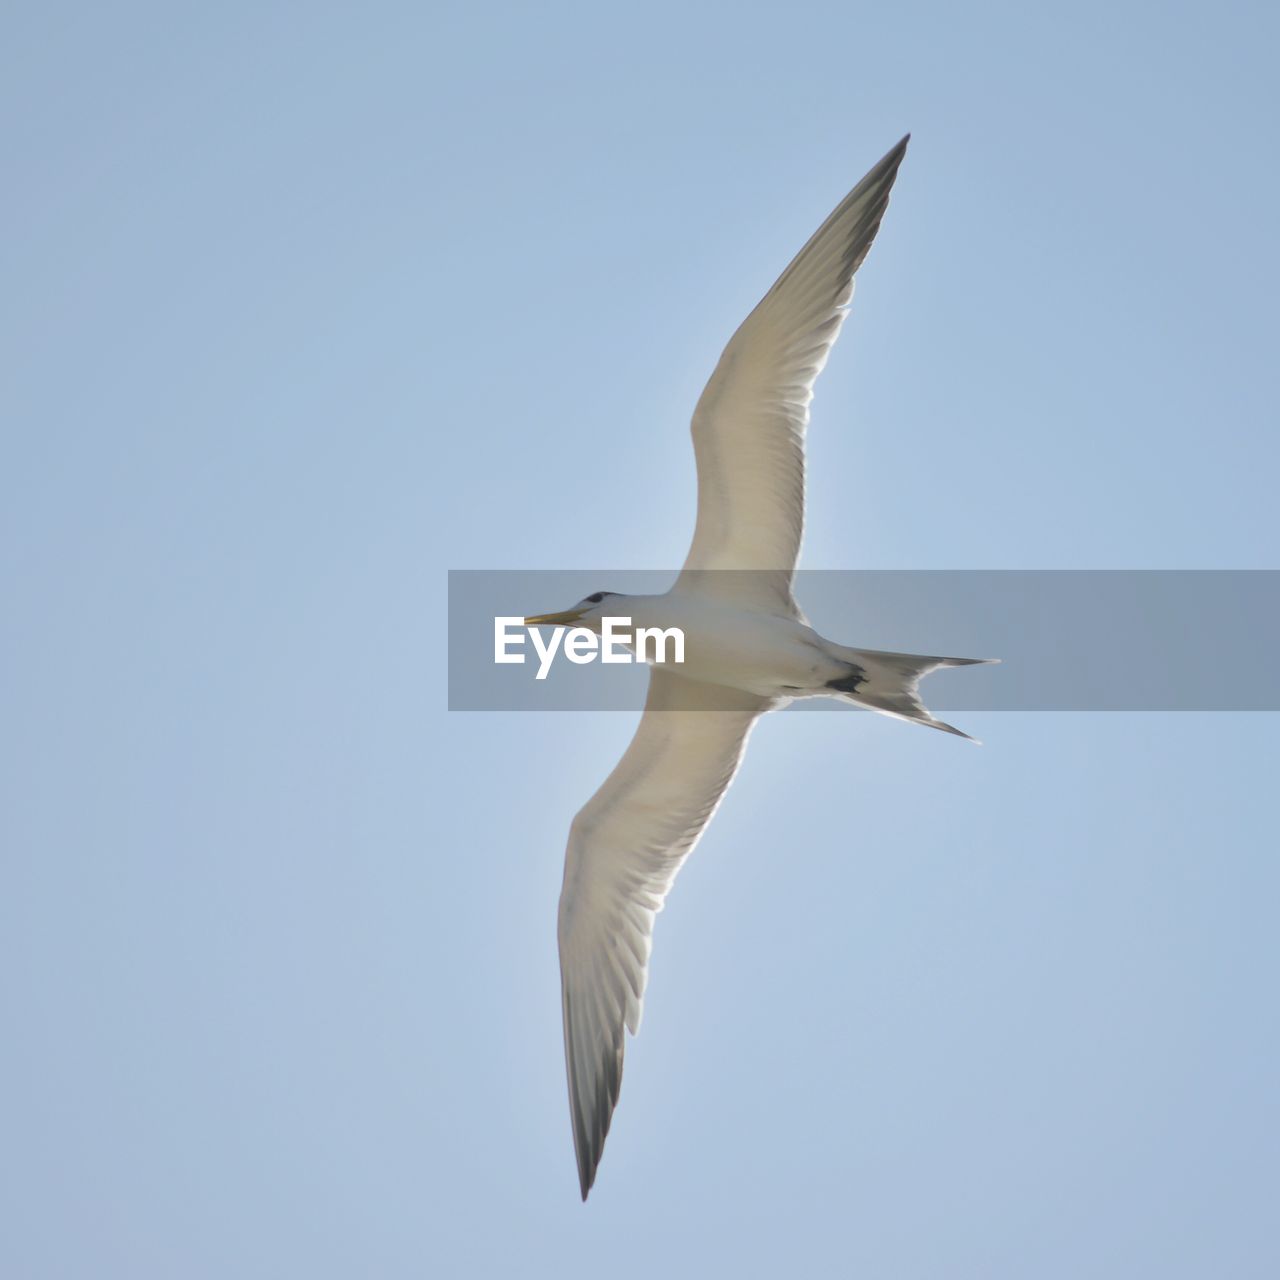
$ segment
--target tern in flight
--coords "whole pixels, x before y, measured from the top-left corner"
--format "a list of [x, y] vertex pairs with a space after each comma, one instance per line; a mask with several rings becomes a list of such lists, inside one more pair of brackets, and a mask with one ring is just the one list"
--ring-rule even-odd
[[626, 617], [637, 627], [678, 628], [684, 632], [684, 661], [652, 663], [645, 710], [633, 739], [617, 767], [571, 822], [558, 921], [564, 1036], [572, 1126], [582, 1198], [592, 1187], [621, 1086], [625, 1029], [638, 1032], [656, 913], [735, 775], [750, 731], [758, 717], [801, 697], [832, 696], [893, 716], [968, 737], [930, 714], [916, 693], [920, 678], [936, 668], [988, 661], [855, 649], [826, 640], [808, 625], [791, 592], [804, 515], [804, 441], [813, 386], [838, 335], [854, 289], [854, 277], [876, 234], [909, 139], [904, 137], [838, 205], [732, 337], [694, 411], [692, 430], [698, 477], [696, 529], [687, 559], [673, 587], [663, 595], [629, 596], [597, 591], [566, 611], [524, 618], [528, 626], [577, 626], [600, 632], [605, 618]]

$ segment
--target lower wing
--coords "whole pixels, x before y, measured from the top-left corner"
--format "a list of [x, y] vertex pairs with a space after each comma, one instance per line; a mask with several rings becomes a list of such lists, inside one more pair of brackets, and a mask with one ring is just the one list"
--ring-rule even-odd
[[619, 1094], [622, 1073], [624, 1026], [634, 1035], [639, 1027], [654, 920], [680, 868], [715, 811], [738, 767], [752, 723], [773, 704], [752, 694], [693, 681], [657, 668], [652, 670], [646, 707], [632, 742], [613, 772], [573, 820], [568, 842], [558, 927], [569, 1098], [582, 1197], [590, 1191]]

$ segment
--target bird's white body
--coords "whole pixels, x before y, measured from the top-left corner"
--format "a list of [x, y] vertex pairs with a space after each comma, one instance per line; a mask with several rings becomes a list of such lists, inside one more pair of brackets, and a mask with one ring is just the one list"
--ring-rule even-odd
[[839, 657], [835, 647], [796, 616], [737, 607], [725, 601], [698, 593], [674, 591], [662, 595], [610, 597], [606, 616], [631, 617], [633, 628], [678, 628], [683, 635], [683, 662], [672, 662], [673, 646], [663, 647], [667, 662], [651, 663], [688, 679], [741, 690], [769, 699], [829, 694], [828, 683], [848, 673], [849, 663]]

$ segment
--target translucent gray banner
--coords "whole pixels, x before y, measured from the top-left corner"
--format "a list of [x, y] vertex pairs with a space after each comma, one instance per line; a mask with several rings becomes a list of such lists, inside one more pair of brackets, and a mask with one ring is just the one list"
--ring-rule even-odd
[[[795, 595], [813, 627], [827, 638], [851, 647], [967, 657], [999, 657], [1002, 665], [938, 671], [925, 684], [928, 705], [937, 710], [1077, 711], [1280, 711], [1280, 571], [974, 571], [802, 571], [796, 574]], [[672, 571], [569, 571], [462, 570], [449, 572], [449, 707], [453, 710], [625, 710], [643, 706], [648, 678], [642, 664], [540, 659], [524, 626], [509, 624], [506, 662], [495, 662], [497, 619], [563, 611], [597, 590], [640, 596], [664, 592], [675, 578]], [[616, 613], [626, 617], [625, 601], [617, 601]], [[800, 705], [837, 705], [824, 699]]]

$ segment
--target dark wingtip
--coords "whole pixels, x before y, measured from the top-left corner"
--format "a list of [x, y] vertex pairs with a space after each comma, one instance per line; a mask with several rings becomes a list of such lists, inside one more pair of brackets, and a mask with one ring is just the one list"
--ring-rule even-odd
[[578, 1157], [577, 1161], [581, 1201], [585, 1203], [593, 1187], [603, 1147], [603, 1138], [589, 1145], [584, 1131], [577, 1153]]
[[620, 1091], [623, 1068], [624, 1027], [621, 1019], [611, 1034], [609, 1044], [600, 1048], [594, 1067], [590, 1066], [591, 1049], [584, 1054], [575, 1053], [575, 1006], [568, 983], [562, 973], [562, 999], [564, 1022], [568, 1094], [581, 1201], [585, 1203], [594, 1184]]
[[[879, 197], [879, 206], [881, 215], [904, 157], [911, 134], [906, 134], [876, 163], [859, 185], [873, 185], [882, 187]], [[878, 217], [874, 228], [878, 230]]]
[[598, 1157], [594, 1162], [589, 1155], [580, 1160], [578, 1168], [581, 1198], [583, 1204], [587, 1201], [589, 1194], [593, 1187], [598, 1166]]
[[872, 173], [882, 172], [886, 170], [896, 172], [905, 154], [911, 135], [908, 133], [901, 138], [881, 159], [873, 169]]

